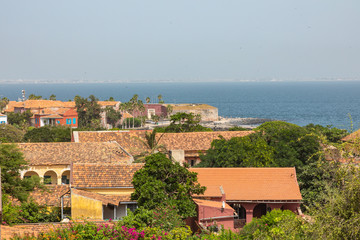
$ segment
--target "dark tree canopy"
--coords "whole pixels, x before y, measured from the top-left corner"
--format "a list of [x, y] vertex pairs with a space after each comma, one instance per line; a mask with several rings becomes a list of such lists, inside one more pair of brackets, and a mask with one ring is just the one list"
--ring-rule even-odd
[[179, 112], [171, 116], [171, 121], [170, 125], [164, 128], [158, 128], [158, 132], [178, 133], [183, 132], [194, 132], [213, 131], [209, 128], [207, 128], [200, 125], [201, 117], [199, 114], [195, 115], [192, 113], [190, 113]]
[[203, 194], [206, 188], [197, 183], [197, 173], [191, 172], [186, 168], [181, 166], [178, 162], [175, 162], [166, 157], [166, 155], [161, 153], [157, 153], [146, 157], [144, 167], [135, 173], [132, 181], [135, 190], [131, 197], [132, 200], [136, 200], [139, 206], [151, 210], [163, 205], [174, 206], [179, 215], [183, 218], [194, 216], [196, 213], [195, 208], [196, 206], [192, 200], [192, 194]]
[[245, 137], [234, 137], [229, 140], [225, 140], [224, 138], [213, 141], [209, 150], [207, 150], [206, 154], [200, 156], [202, 162], [196, 166], [199, 167], [269, 167], [274, 165], [274, 148], [268, 145], [267, 145], [266, 141], [257, 134], [253, 134]]
[[71, 130], [69, 127], [63, 126], [46, 126], [38, 128], [33, 128], [27, 131], [24, 136], [24, 141], [27, 142], [70, 142], [71, 140]]
[[24, 131], [19, 129], [16, 127], [9, 124], [0, 124], [0, 143], [14, 143], [23, 141]]
[[2, 192], [10, 195], [21, 201], [25, 201], [30, 193], [35, 187], [40, 186], [40, 180], [38, 177], [34, 177], [21, 179], [20, 177], [20, 171], [26, 168], [27, 163], [23, 157], [22, 153], [17, 149], [16, 145], [10, 144], [0, 144], [0, 160], [1, 174]]
[[107, 123], [112, 125], [112, 127], [115, 127], [116, 123], [121, 119], [122, 115], [119, 111], [117, 111], [113, 108], [108, 106], [109, 107], [106, 107], [105, 111], [106, 113], [106, 117]]
[[29, 111], [31, 110], [28, 110], [22, 113], [16, 113], [12, 112], [8, 113], [8, 123], [11, 124], [15, 124], [19, 126], [28, 125], [30, 124], [30, 118], [34, 115]]
[[79, 96], [75, 96], [74, 101], [75, 99], [75, 104], [77, 109], [78, 117], [78, 122], [79, 128], [86, 128], [95, 129], [100, 128], [100, 119], [101, 107], [98, 103], [98, 99], [93, 95], [91, 95], [87, 98], [83, 98]]

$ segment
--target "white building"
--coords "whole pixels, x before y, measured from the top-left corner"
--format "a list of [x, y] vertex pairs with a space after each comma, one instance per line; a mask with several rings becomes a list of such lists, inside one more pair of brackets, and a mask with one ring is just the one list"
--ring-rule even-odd
[[0, 124], [7, 124], [7, 115], [0, 114]]

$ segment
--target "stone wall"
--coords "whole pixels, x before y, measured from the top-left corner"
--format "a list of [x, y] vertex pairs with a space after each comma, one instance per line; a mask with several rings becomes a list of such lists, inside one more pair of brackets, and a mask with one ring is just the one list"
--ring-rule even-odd
[[[0, 239], [4, 240], [5, 239], [9, 239], [15, 235], [21, 236], [28, 235], [32, 235], [36, 236], [40, 233], [42, 232], [46, 232], [58, 229], [71, 228], [69, 227], [75, 223], [71, 222], [69, 223], [44, 223], [22, 224], [11, 226], [9, 226], [1, 225], [1, 232]], [[106, 223], [110, 225], [114, 224], [114, 222], [104, 221], [96, 221], [96, 223], [101, 224], [106, 222]]]

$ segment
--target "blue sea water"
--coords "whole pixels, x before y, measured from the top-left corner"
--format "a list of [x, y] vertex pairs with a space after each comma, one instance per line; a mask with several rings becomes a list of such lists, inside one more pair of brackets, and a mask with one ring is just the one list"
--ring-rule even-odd
[[330, 125], [341, 128], [351, 129], [350, 113], [353, 122], [354, 130], [360, 128], [360, 82], [356, 81], [341, 82], [336, 81], [332, 82], [235, 82], [213, 83], [118, 83], [64, 84], [0, 84], [0, 98], [5, 96], [12, 100], [17, 100], [21, 95], [21, 90], [25, 88], [27, 96], [32, 93], [48, 98], [51, 94], [55, 94], [58, 100], [67, 100], [72, 99], [77, 95], [85, 97], [93, 94], [101, 100], [105, 100], [112, 96], [117, 100], [124, 102], [129, 100], [134, 94], [138, 94], [140, 99], [144, 100], [149, 96], [153, 102], [157, 102], [157, 97], [160, 93], [166, 103], [206, 103], [218, 108], [220, 116], [226, 117], [257, 118], [266, 118], [286, 121], [303, 126], [311, 123], [324, 125]]

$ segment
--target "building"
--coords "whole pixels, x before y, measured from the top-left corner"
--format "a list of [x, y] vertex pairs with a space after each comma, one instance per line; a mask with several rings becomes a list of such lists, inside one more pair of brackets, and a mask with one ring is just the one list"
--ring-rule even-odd
[[[290, 210], [297, 214], [302, 198], [296, 176], [295, 168], [192, 168], [191, 171], [198, 173], [198, 182], [207, 188], [204, 195], [196, 196], [192, 196], [196, 199], [213, 202], [212, 204], [221, 203], [224, 209], [229, 209], [225, 203], [229, 205], [234, 211], [236, 215], [229, 215], [230, 211], [222, 212], [219, 209], [221, 205], [211, 205], [211, 202], [196, 202], [198, 206], [199, 212], [197, 221], [201, 223], [213, 221], [225, 221], [225, 228], [234, 229], [242, 227], [245, 223], [249, 223], [254, 217], [259, 218], [267, 212], [275, 209]], [[231, 218], [231, 225], [229, 222]]]
[[7, 115], [1, 114], [0, 112], [0, 124], [7, 124], [8, 123], [7, 119]]
[[204, 121], [217, 121], [219, 120], [218, 113], [218, 109], [215, 107], [211, 106], [207, 104], [168, 104], [173, 107], [172, 108], [172, 115], [180, 112], [191, 113], [195, 114], [195, 115], [199, 114], [201, 116], [201, 120]]
[[[213, 140], [220, 139], [219, 135], [227, 139], [234, 137], [243, 137], [255, 132], [252, 131], [220, 131], [218, 132], [200, 132], [178, 133], [158, 133], [156, 136], [158, 143], [164, 146], [175, 160], [182, 163], [186, 162], [191, 166], [193, 166], [200, 162], [200, 154], [203, 153], [210, 148]], [[135, 130], [131, 131], [73, 131], [73, 140], [76, 142], [100, 142], [115, 141], [128, 152], [135, 157], [148, 150], [144, 143], [146, 140], [145, 136], [146, 132], [151, 132], [151, 130]]]

